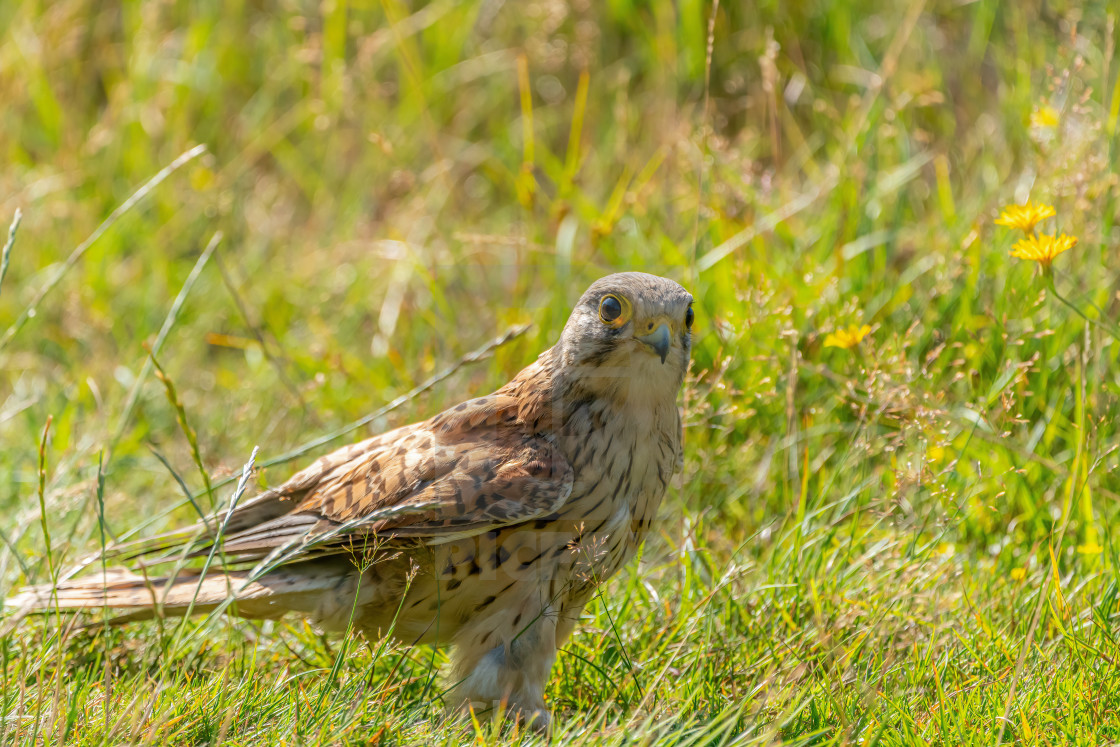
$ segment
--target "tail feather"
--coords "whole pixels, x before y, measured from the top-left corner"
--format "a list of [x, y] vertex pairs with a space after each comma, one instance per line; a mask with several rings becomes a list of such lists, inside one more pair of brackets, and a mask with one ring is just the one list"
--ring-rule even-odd
[[331, 564], [309, 562], [278, 568], [255, 580], [249, 571], [212, 571], [202, 578], [197, 572], [183, 571], [173, 578], [145, 577], [123, 569], [112, 569], [82, 578], [64, 581], [55, 586], [46, 585], [26, 588], [5, 603], [5, 610], [15, 610], [7, 628], [26, 615], [39, 612], [97, 610], [106, 608], [128, 612], [120, 621], [130, 621], [155, 616], [176, 616], [208, 612], [226, 604], [231, 614], [254, 618], [277, 618], [290, 611], [317, 617], [326, 601], [345, 594], [349, 574], [341, 573]]

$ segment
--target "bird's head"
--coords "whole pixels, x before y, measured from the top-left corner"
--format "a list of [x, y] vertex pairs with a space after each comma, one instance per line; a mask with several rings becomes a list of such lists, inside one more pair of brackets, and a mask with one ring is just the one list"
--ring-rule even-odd
[[638, 272], [626, 272], [607, 276], [593, 283], [576, 305], [564, 329], [557, 350], [564, 368], [577, 378], [582, 387], [601, 396], [633, 396], [638, 390], [654, 397], [675, 399], [689, 363], [693, 316], [691, 295], [679, 284], [669, 279]]

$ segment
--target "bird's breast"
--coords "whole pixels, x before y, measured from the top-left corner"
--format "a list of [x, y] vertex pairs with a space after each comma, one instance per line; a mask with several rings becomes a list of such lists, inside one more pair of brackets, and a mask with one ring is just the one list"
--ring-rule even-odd
[[679, 439], [675, 405], [660, 412], [643, 413], [643, 417], [634, 417], [618, 412], [590, 407], [582, 419], [569, 418], [569, 431], [561, 443], [575, 474], [572, 493], [562, 513], [575, 531], [585, 536], [594, 535], [598, 543], [611, 548], [613, 571], [629, 557], [643, 540], [655, 518], [674, 466]]

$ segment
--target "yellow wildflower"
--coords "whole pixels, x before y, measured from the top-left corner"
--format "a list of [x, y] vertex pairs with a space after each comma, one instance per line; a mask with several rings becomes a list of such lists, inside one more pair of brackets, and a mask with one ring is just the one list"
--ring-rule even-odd
[[1077, 238], [1063, 234], [1059, 236], [1047, 235], [1032, 235], [1015, 243], [1010, 254], [1014, 257], [1035, 261], [1039, 263], [1045, 271], [1049, 271], [1053, 259], [1060, 254], [1074, 247], [1077, 243]]
[[1103, 552], [1103, 548], [1095, 542], [1091, 541], [1085, 544], [1077, 546], [1078, 553], [1088, 555], [1095, 555]]
[[1010, 575], [1013, 581], [1021, 581], [1025, 578], [1026, 574], [1026, 569], [1019, 567], [1021, 568], [1015, 568], [1010, 571]]
[[824, 347], [838, 347], [844, 349], [849, 349], [857, 345], [870, 333], [871, 329], [870, 325], [863, 325], [858, 327], [854, 324], [845, 329], [840, 329], [827, 335], [824, 341]]
[[1038, 128], [1053, 128], [1057, 127], [1060, 121], [1059, 112], [1053, 107], [1047, 104], [1040, 107], [1030, 114], [1030, 126]]
[[1009, 205], [1004, 208], [1000, 216], [995, 222], [996, 224], [1019, 229], [1028, 234], [1032, 231], [1037, 223], [1056, 214], [1055, 210], [1052, 206], [1040, 204], [1034, 204], [1028, 201], [1027, 205]]

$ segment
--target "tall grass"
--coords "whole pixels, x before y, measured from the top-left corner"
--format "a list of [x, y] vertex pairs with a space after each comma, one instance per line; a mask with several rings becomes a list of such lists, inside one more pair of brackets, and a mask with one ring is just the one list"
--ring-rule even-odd
[[[687, 421], [685, 470], [666, 501], [657, 538], [596, 600], [557, 665], [547, 697], [557, 714], [556, 743], [1093, 744], [1120, 740], [1115, 523], [1120, 492], [1120, 352], [1113, 337], [1057, 301], [1032, 265], [1007, 256], [1015, 237], [992, 223], [1002, 205], [1032, 199], [1056, 206], [1048, 227], [1079, 236], [1079, 246], [1055, 260], [1055, 289], [1090, 316], [1114, 324], [1120, 309], [1117, 151], [1120, 87], [1115, 9], [1109, 3], [757, 2], [440, 2], [24, 2], [0, 4], [0, 222], [22, 211], [0, 292], [0, 591], [39, 581], [116, 537], [172, 527], [195, 517], [177, 482], [224, 502], [254, 445], [264, 464], [391, 402], [517, 324], [534, 326], [365, 425], [376, 432], [500, 385], [555, 339], [573, 302], [592, 279], [615, 269], [640, 269], [680, 279], [698, 299], [694, 363], [683, 399]], [[448, 725], [441, 719], [440, 651], [340, 644], [295, 621], [196, 620], [182, 636], [158, 624], [78, 629], [51, 616], [0, 638], [0, 744], [500, 743], [530, 738], [489, 723]], [[872, 332], [853, 349], [824, 346], [827, 333], [856, 324]], [[121, 210], [152, 177], [200, 144], [206, 147]], [[147, 375], [151, 343], [176, 397]], [[277, 484], [296, 464], [281, 461], [260, 473], [260, 484]]]

